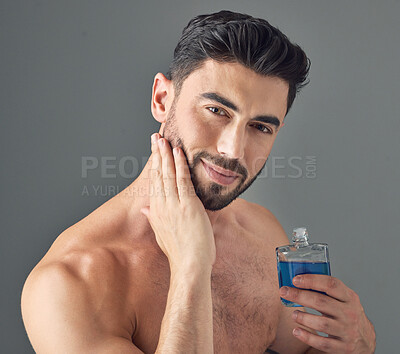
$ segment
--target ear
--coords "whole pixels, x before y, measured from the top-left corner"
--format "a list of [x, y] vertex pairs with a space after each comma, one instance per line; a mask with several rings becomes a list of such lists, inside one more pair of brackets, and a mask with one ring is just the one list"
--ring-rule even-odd
[[172, 105], [174, 95], [172, 81], [167, 79], [162, 73], [157, 73], [154, 78], [152, 90], [151, 111], [153, 116], [158, 122], [163, 123], [166, 121], [167, 116], [171, 103]]

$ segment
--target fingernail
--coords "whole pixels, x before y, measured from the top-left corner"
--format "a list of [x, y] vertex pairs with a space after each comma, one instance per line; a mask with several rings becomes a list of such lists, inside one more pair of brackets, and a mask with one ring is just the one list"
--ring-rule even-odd
[[298, 276], [294, 277], [292, 281], [294, 283], [292, 284], [299, 285], [302, 283], [302, 277]]
[[179, 150], [178, 152], [178, 148], [174, 147], [173, 150], [173, 152], [174, 156], [178, 156]]
[[288, 291], [288, 288], [286, 287], [281, 287], [280, 290], [280, 295], [284, 296], [287, 295]]
[[299, 328], [295, 328], [293, 331], [293, 333], [295, 336], [299, 336], [301, 333], [300, 329]]
[[159, 147], [164, 147], [165, 145], [165, 140], [163, 139], [159, 139], [158, 142]]
[[293, 312], [292, 315], [293, 320], [296, 320], [298, 316], [298, 311], [297, 310]]
[[153, 145], [156, 141], [156, 139], [157, 133], [155, 133], [151, 135], [151, 142]]

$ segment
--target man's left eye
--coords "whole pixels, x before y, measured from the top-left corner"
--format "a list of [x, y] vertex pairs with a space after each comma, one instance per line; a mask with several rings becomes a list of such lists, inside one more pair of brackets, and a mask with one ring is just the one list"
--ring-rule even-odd
[[261, 132], [267, 134], [271, 134], [273, 133], [271, 129], [268, 127], [264, 125], [260, 124], [254, 124], [253, 127], [254, 127]]

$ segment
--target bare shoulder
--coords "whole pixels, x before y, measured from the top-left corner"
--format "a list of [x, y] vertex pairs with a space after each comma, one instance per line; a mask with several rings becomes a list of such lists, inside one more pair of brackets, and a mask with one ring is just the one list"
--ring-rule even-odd
[[246, 229], [263, 239], [267, 238], [269, 243], [273, 243], [277, 246], [286, 244], [288, 243], [288, 239], [283, 228], [277, 218], [273, 214], [272, 212], [263, 206], [238, 198], [232, 204], [236, 219]]
[[119, 348], [133, 349], [130, 337], [133, 330], [129, 316], [124, 312], [126, 295], [125, 284], [120, 280], [124, 275], [119, 261], [115, 254], [109, 250], [100, 247], [92, 250], [76, 250], [69, 252], [58, 260], [40, 264], [30, 273], [24, 285], [21, 298], [21, 309], [24, 323], [30, 340], [36, 352], [53, 352], [64, 349], [68, 352], [91, 350], [106, 346], [113, 342], [118, 342]]

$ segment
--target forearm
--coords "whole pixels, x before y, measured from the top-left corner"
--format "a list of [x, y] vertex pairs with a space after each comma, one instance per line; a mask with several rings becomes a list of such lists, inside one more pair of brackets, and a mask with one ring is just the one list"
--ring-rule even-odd
[[162, 322], [159, 341], [157, 348], [156, 353], [213, 353], [213, 324], [212, 309], [211, 286], [211, 269], [206, 271], [204, 270], [187, 272], [172, 273], [165, 313]]

